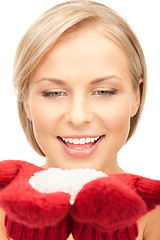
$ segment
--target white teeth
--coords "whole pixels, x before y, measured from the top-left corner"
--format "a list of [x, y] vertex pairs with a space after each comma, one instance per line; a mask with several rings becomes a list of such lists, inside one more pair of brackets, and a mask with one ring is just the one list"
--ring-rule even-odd
[[[73, 139], [71, 138], [69, 138], [69, 143], [73, 143]], [[65, 139], [64, 138], [64, 140], [65, 140]]]
[[73, 139], [73, 144], [79, 144], [79, 139]]
[[79, 140], [79, 144], [85, 144], [86, 140], [85, 142], [85, 138], [80, 138]]
[[67, 143], [68, 141], [69, 143], [77, 145], [77, 144], [81, 144], [82, 145], [88, 143], [93, 143], [99, 139], [100, 137], [91, 138], [93, 137], [90, 138], [89, 137], [85, 138], [79, 138], [81, 139], [75, 138], [76, 139], [70, 138], [63, 138], [61, 139]]
[[90, 138], [86, 138], [85, 142], [88, 143], [90, 143]]
[[90, 142], [91, 140], [92, 144], [94, 142], [94, 138], [91, 138]]

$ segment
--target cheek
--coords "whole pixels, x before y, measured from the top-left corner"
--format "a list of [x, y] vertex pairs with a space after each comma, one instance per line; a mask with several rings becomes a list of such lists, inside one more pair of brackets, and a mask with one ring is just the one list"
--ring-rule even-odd
[[130, 108], [126, 108], [128, 107], [124, 108], [121, 108], [119, 109], [115, 112], [113, 112], [111, 120], [112, 125], [115, 130], [119, 130], [120, 131], [124, 129], [129, 129], [130, 127]]
[[53, 131], [56, 129], [56, 123], [58, 120], [58, 111], [56, 111], [56, 109], [50, 107], [45, 104], [45, 106], [43, 103], [39, 104], [36, 104], [36, 102], [33, 104], [31, 104], [31, 109], [30, 107], [31, 112], [31, 116], [33, 125], [33, 127], [36, 135], [38, 132], [38, 134], [42, 133], [42, 134]]
[[130, 122], [131, 108], [129, 103], [123, 102], [121, 101], [120, 103], [113, 105], [107, 108], [104, 115], [104, 121], [106, 124], [106, 129], [107, 127], [109, 131], [116, 132], [116, 133], [119, 132], [122, 134], [128, 134], [130, 127]]

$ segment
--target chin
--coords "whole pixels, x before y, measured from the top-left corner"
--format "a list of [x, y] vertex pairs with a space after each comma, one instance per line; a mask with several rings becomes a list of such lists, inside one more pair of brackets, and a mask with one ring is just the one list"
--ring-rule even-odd
[[85, 168], [94, 169], [98, 171], [100, 170], [101, 172], [103, 169], [103, 168], [98, 161], [98, 163], [92, 158], [93, 159], [89, 158], [91, 159], [83, 158], [85, 159], [80, 158], [82, 159], [70, 159], [66, 161], [64, 161], [58, 162], [56, 167], [61, 168], [65, 170], [66, 169], [74, 169], [83, 168], [83, 169]]

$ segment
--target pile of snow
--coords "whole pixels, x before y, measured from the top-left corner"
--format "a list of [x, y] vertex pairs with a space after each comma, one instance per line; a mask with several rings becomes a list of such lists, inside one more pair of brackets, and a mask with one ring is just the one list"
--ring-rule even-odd
[[89, 168], [83, 169], [79, 169], [63, 170], [59, 168], [50, 168], [47, 170], [43, 170], [39, 172], [37, 172], [29, 179], [29, 183], [31, 184], [34, 189], [42, 193], [46, 193], [63, 192], [68, 193], [71, 195], [70, 204], [73, 205], [77, 194], [82, 189], [85, 184], [89, 182], [98, 178], [105, 177], [107, 177], [107, 175], [101, 171], [97, 171], [93, 169], [87, 169]]

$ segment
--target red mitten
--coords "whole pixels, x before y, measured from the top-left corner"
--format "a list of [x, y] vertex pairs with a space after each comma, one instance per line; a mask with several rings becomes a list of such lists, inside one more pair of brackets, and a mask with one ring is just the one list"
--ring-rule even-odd
[[33, 239], [49, 240], [53, 239], [58, 240], [66, 239], [72, 231], [75, 240], [123, 240], [121, 239], [135, 240], [138, 234], [137, 224], [136, 223], [139, 218], [160, 203], [160, 181], [151, 180], [138, 176], [130, 174], [107, 174], [88, 169], [75, 169], [71, 170], [51, 169], [45, 170], [27, 162], [17, 161], [5, 161], [0, 163], [0, 206], [7, 212], [6, 222], [6, 226], [10, 237], [17, 240], [35, 240]]
[[20, 166], [19, 167], [19, 162], [17, 161], [3, 161], [1, 162], [0, 163], [0, 191], [3, 188], [14, 179], [14, 177], [18, 174]]
[[111, 240], [118, 239], [116, 240], [125, 239], [135, 240], [138, 235], [138, 232], [136, 223], [138, 219], [144, 214], [151, 210], [158, 204], [160, 204], [160, 181], [153, 180], [130, 174], [109, 174], [108, 178], [103, 178], [95, 180], [86, 184], [83, 188], [78, 194], [75, 200], [75, 203], [71, 210], [71, 214], [73, 219], [73, 236], [75, 240], [82, 240], [97, 239], [102, 240], [107, 239]]
[[153, 209], [158, 205], [160, 205], [160, 181], [158, 180], [154, 180], [136, 175], [128, 174], [117, 175], [116, 178], [117, 180], [122, 182], [128, 185], [132, 189], [143, 199], [147, 206], [147, 211], [149, 211]]
[[[141, 216], [147, 212], [147, 208], [145, 203], [141, 197], [131, 187], [128, 183], [128, 174], [126, 174], [126, 183], [116, 179], [116, 175], [107, 175], [101, 172], [98, 172], [94, 170], [84, 169], [63, 170], [49, 169], [38, 174], [32, 179], [32, 186], [36, 188], [39, 191], [52, 191], [52, 179], [56, 178], [60, 184], [59, 187], [63, 191], [67, 190], [71, 195], [71, 204], [73, 205], [69, 213], [72, 217], [73, 221], [73, 225], [72, 232], [75, 240], [81, 239], [85, 240], [92, 239], [133, 239], [137, 238], [138, 232], [136, 222]], [[56, 171], [60, 171], [57, 176]], [[43, 183], [45, 179], [45, 185]], [[123, 176], [121, 173], [122, 178], [123, 180]]]
[[74, 221], [72, 235], [73, 233], [74, 240], [96, 240], [135, 240], [138, 235], [138, 229], [137, 224], [134, 224], [130, 226], [123, 229], [117, 230], [113, 232], [106, 232], [100, 231], [91, 224], [84, 224]]
[[[35, 172], [38, 172], [44, 169], [29, 163], [21, 161], [11, 161], [10, 160], [6, 161], [0, 162], [0, 207], [6, 212], [7, 216], [6, 220], [6, 224], [8, 231], [10, 237], [17, 240], [22, 239], [36, 239], [38, 233], [42, 236], [37, 239], [53, 239], [53, 235], [58, 239], [62, 239], [66, 240], [69, 235], [71, 231], [71, 224], [68, 224], [69, 219], [68, 214], [70, 207], [70, 194], [62, 192], [57, 192], [48, 194], [39, 192], [34, 189], [29, 183], [29, 179], [33, 176]], [[11, 221], [14, 228], [11, 232]], [[48, 228], [51, 228], [51, 233], [48, 233]], [[37, 228], [40, 228], [40, 234]], [[27, 227], [23, 227], [24, 224]]]
[[104, 232], [112, 232], [118, 229], [122, 229], [125, 227], [130, 226], [138, 220], [142, 215], [146, 213], [146, 205], [141, 197], [136, 193], [126, 184], [116, 180], [116, 176], [110, 174], [108, 177], [97, 179], [86, 184], [83, 188], [78, 194], [75, 201], [73, 208], [71, 210], [71, 215], [73, 218], [75, 220], [82, 223], [87, 223], [91, 224], [101, 231]]

